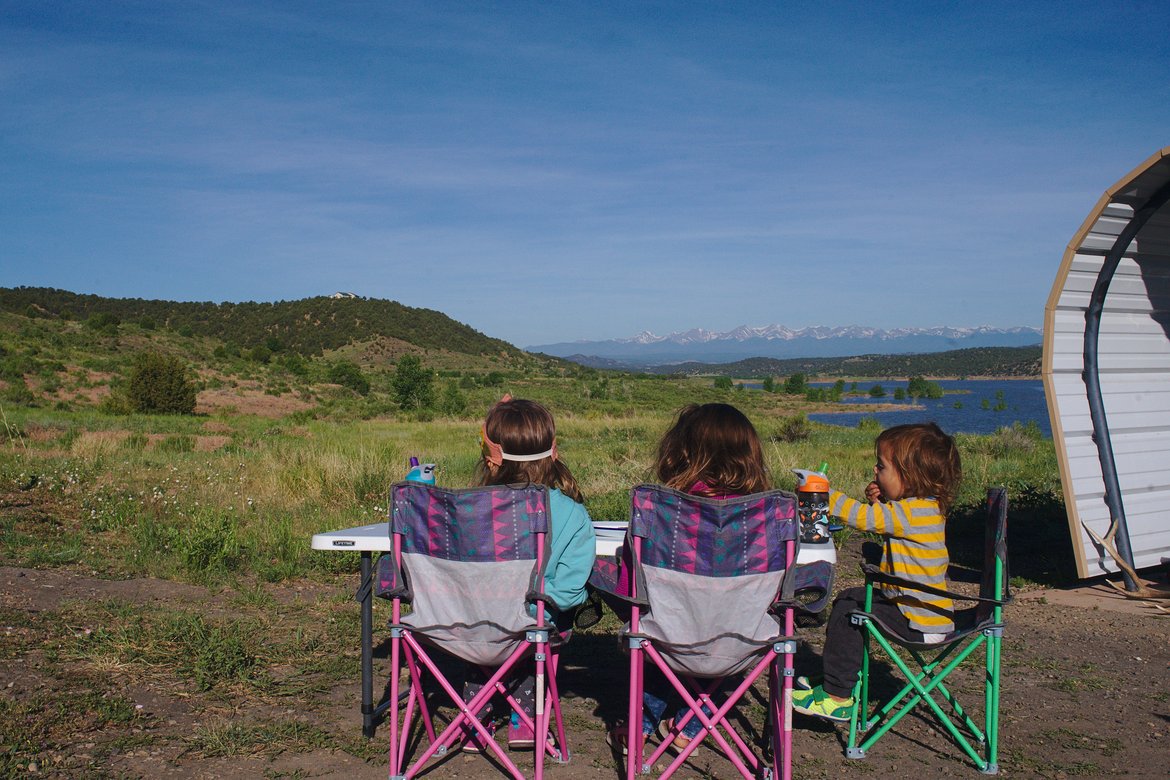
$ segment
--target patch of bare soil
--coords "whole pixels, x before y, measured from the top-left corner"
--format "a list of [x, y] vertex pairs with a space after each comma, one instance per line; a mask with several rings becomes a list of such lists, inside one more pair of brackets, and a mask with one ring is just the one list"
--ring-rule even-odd
[[233, 430], [232, 426], [222, 421], [216, 420], [208, 420], [200, 427], [210, 434], [231, 434]]
[[[387, 727], [381, 726], [372, 743], [360, 737], [358, 639], [353, 622], [337, 629], [352, 632], [352, 678], [284, 700], [196, 692], [188, 683], [118, 665], [86, 669], [87, 678], [63, 676], [61, 663], [53, 663], [54, 631], [69, 630], [54, 625], [54, 613], [65, 605], [109, 600], [218, 613], [231, 608], [232, 593], [158, 580], [110, 581], [67, 571], [2, 567], [0, 605], [10, 625], [0, 627], [0, 712], [35, 702], [65, 702], [103, 690], [133, 702], [137, 715], [127, 724], [91, 730], [83, 723], [73, 724], [76, 737], [13, 777], [326, 778], [332, 780], [384, 780]], [[1170, 622], [1127, 601], [1066, 599], [1052, 591], [1024, 593], [1008, 610], [1004, 650], [1000, 774], [1006, 778], [1063, 778], [1075, 776], [1166, 777], [1170, 763]], [[624, 771], [605, 742], [605, 728], [623, 717], [626, 706], [626, 668], [622, 651], [614, 635], [580, 631], [565, 650], [559, 679], [573, 746], [570, 764], [545, 766], [549, 778], [620, 778]], [[907, 717], [860, 762], [842, 756], [846, 728], [795, 716], [794, 757], [796, 778], [975, 777], [979, 774], [937, 730], [920, 716]], [[298, 743], [271, 755], [258, 749], [243, 754], [211, 757], [190, 748], [189, 736], [213, 723], [242, 727], [292, 720], [330, 735], [332, 748]], [[267, 585], [277, 609], [293, 599], [346, 599], [352, 595], [352, 582]], [[431, 766], [430, 778], [499, 777], [483, 756], [457, 754]], [[682, 778], [729, 778], [737, 775], [723, 758], [705, 745], [678, 776]], [[797, 659], [798, 673], [815, 671], [823, 631], [808, 627]], [[957, 672], [956, 686], [980, 712], [979, 669], [973, 666]], [[387, 674], [385, 636], [377, 636], [376, 665], [380, 680]], [[47, 638], [31, 648], [19, 635], [42, 630]], [[876, 685], [889, 687], [888, 667], [880, 663]], [[844, 549], [842, 569], [854, 566], [857, 555]], [[269, 670], [275, 677], [289, 670]]]
[[249, 389], [239, 388], [229, 389], [202, 390], [197, 396], [195, 413], [200, 414], [213, 414], [221, 410], [234, 410], [238, 413], [278, 419], [294, 412], [311, 408], [312, 404], [301, 399], [292, 394], [270, 395], [258, 389]]

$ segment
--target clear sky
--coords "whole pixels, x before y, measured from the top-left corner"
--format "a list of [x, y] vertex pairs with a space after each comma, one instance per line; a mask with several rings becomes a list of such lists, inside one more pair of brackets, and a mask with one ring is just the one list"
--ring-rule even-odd
[[437, 310], [518, 346], [737, 325], [1038, 326], [1064, 248], [1104, 190], [1170, 140], [1170, 2], [1035, 2], [906, 3], [714, 2], [216, 2], [0, 0], [0, 286], [48, 286], [108, 296], [217, 301], [284, 301], [343, 290]]

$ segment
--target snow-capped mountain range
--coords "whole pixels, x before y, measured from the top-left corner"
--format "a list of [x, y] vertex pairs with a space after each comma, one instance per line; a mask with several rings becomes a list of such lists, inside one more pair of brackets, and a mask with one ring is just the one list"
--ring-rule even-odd
[[995, 328], [987, 326], [883, 329], [863, 326], [828, 327], [816, 326], [794, 329], [781, 325], [768, 325], [760, 327], [741, 326], [730, 331], [718, 332], [698, 328], [662, 336], [645, 331], [630, 338], [595, 341], [588, 340], [529, 346], [527, 350], [585, 362], [598, 358], [632, 366], [642, 366], [690, 361], [713, 363], [732, 362], [752, 357], [792, 358], [815, 357], [840, 357], [864, 354], [893, 354], [933, 352], [976, 347], [1037, 345], [1041, 342], [1041, 330], [1029, 327]]

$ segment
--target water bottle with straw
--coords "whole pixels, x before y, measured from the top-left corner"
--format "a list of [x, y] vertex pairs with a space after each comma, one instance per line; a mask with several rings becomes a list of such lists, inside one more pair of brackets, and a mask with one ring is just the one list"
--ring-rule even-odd
[[799, 477], [796, 489], [798, 501], [798, 512], [801, 524], [801, 542], [819, 544], [830, 541], [829, 510], [828, 500], [829, 494], [829, 481], [827, 477], [828, 463], [823, 461], [816, 470], [802, 469], [792, 469], [793, 473]]
[[409, 460], [410, 468], [405, 478], [408, 481], [418, 482], [431, 485], [435, 484], [435, 477], [434, 473], [435, 467], [435, 463], [420, 464], [418, 457], [411, 456]]

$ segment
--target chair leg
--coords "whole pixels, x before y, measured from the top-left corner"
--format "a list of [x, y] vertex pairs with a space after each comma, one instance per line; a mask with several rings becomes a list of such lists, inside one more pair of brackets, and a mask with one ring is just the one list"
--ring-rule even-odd
[[[921, 673], [914, 672], [883, 635], [867, 621], [863, 624], [867, 635], [877, 642], [907, 681], [906, 685], [871, 718], [866, 713], [858, 731], [863, 742], [857, 746], [852, 730], [847, 756], [851, 758], [863, 758], [868, 750], [899, 721], [917, 705], [923, 703], [930, 709], [939, 723], [956, 744], [972, 761], [981, 772], [993, 774], [999, 770], [991, 758], [990, 739], [969, 718], [944, 684], [945, 678], [979, 647], [983, 645], [989, 657], [997, 655], [990, 640], [998, 638], [986, 635], [977, 638], [951, 657], [952, 648], [943, 649], [935, 660], [924, 663], [921, 654], [912, 652], [911, 656], [923, 667]], [[954, 713], [976, 742], [987, 749], [987, 758], [982, 757], [951, 717], [942, 709], [932, 695], [935, 691], [954, 708]], [[992, 722], [997, 723], [998, 715], [997, 708], [987, 710], [987, 729], [990, 734]], [[997, 673], [989, 684], [998, 680]], [[995, 694], [984, 694], [989, 699]], [[944, 667], [942, 661], [948, 659]]]
[[648, 767], [644, 767], [643, 762], [644, 741], [642, 731], [643, 681], [642, 673], [643, 662], [641, 642], [632, 642], [630, 649], [630, 699], [628, 705], [628, 712], [626, 742], [626, 780], [634, 780], [637, 773], [648, 771]]

